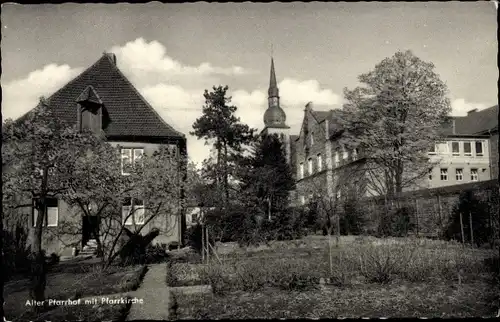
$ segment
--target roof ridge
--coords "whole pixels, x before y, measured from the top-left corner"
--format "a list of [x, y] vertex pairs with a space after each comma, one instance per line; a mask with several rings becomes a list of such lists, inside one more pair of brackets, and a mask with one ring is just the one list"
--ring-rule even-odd
[[161, 122], [168, 127], [174, 132], [175, 132], [182, 137], [186, 136], [181, 132], [173, 128], [173, 126], [167, 123], [152, 106], [137, 89], [118, 67], [117, 65], [113, 63], [110, 58], [106, 55], [112, 64], [111, 64], [126, 83], [128, 83], [133, 90], [138, 96], [152, 111]]
[[[99, 59], [93, 64], [89, 67], [84, 70], [76, 76], [63, 85], [59, 87], [59, 89], [52, 93], [50, 96], [46, 98], [46, 100], [50, 107], [50, 100], [58, 93], [71, 84], [75, 82], [81, 78], [87, 71], [94, 67], [97, 63], [101, 61], [102, 57]], [[18, 119], [19, 120], [31, 113], [36, 106], [38, 106], [38, 102], [37, 105], [33, 108], [32, 108], [25, 113], [16, 119]]]

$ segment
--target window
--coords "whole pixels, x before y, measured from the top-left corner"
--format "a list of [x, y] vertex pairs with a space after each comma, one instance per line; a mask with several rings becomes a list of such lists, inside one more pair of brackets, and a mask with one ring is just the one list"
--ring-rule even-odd
[[456, 180], [458, 181], [462, 181], [463, 179], [463, 169], [456, 169]]
[[437, 145], [433, 144], [430, 149], [428, 153], [429, 155], [433, 155], [436, 154], [436, 146]]
[[481, 141], [476, 141], [475, 144], [476, 156], [483, 156], [483, 145]]
[[[46, 200], [46, 216], [44, 220], [44, 224], [42, 225], [49, 227], [56, 227], [58, 224], [58, 200], [55, 198], [50, 198]], [[34, 206], [33, 208], [33, 228], [34, 226], [35, 228], [38, 215], [38, 211]]]
[[444, 142], [441, 142], [437, 144], [438, 153], [441, 154], [448, 154], [449, 152], [449, 148], [448, 143]]
[[448, 179], [448, 169], [441, 169], [440, 172], [440, 176], [442, 181], [447, 181]]
[[342, 156], [343, 160], [347, 160], [348, 158], [349, 153], [348, 152], [346, 149], [343, 149], [343, 154]]
[[309, 158], [308, 161], [308, 174], [312, 174], [313, 172], [313, 163], [312, 158]]
[[312, 146], [314, 143], [314, 132], [311, 132], [310, 137], [310, 145]]
[[318, 173], [320, 171], [322, 171], [322, 158], [321, 154], [318, 154], [317, 157], [317, 169]]
[[142, 158], [145, 151], [141, 148], [124, 148], [122, 149], [121, 150], [121, 162], [122, 174], [125, 175], [129, 175], [131, 172], [134, 166], [138, 166], [142, 167], [143, 166], [143, 162]]
[[144, 207], [144, 203], [142, 200], [127, 198], [124, 202], [122, 206], [122, 219], [125, 225], [144, 224], [144, 220], [145, 220], [144, 216], [145, 212]]
[[358, 149], [354, 149], [352, 152], [352, 157], [353, 161], [356, 161], [358, 156]]
[[304, 165], [301, 161], [299, 168], [299, 179], [302, 179], [304, 176]]
[[471, 181], [478, 181], [478, 169], [471, 169]]
[[454, 156], [458, 156], [460, 155], [459, 142], [452, 142], [452, 155]]
[[470, 156], [472, 155], [471, 148], [471, 142], [466, 142], [462, 143], [464, 144], [464, 155], [466, 156]]
[[336, 167], [338, 167], [340, 164], [340, 158], [339, 151], [336, 151], [334, 156], [335, 166]]
[[304, 205], [305, 203], [305, 197], [304, 196], [300, 196], [300, 201], [301, 205]]

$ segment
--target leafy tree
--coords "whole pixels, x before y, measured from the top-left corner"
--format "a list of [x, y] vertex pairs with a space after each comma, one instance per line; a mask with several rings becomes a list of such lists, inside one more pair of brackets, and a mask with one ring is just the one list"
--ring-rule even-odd
[[339, 120], [344, 130], [341, 143], [349, 149], [360, 148], [367, 160], [367, 170], [372, 177], [371, 184], [382, 194], [386, 194], [390, 197], [399, 196], [403, 188], [415, 185], [432, 167], [427, 154], [433, 144], [442, 137], [441, 132], [451, 110], [449, 100], [446, 96], [447, 88], [434, 71], [434, 64], [420, 60], [409, 51], [397, 53], [376, 65], [374, 70], [359, 76], [359, 80], [364, 86], [352, 90], [344, 89], [344, 95], [347, 102], [343, 108], [343, 112]]
[[82, 132], [57, 119], [46, 102], [42, 97], [39, 105], [22, 119], [15, 122], [11, 120], [6, 120], [3, 125], [2, 150], [3, 166], [2, 177], [3, 199], [4, 205], [2, 210], [13, 214], [15, 209], [33, 206], [38, 212], [34, 229], [31, 229], [31, 237], [32, 283], [31, 296], [38, 301], [44, 300], [44, 293], [46, 274], [45, 256], [42, 247], [43, 225], [47, 215], [46, 213], [47, 199], [56, 198], [68, 191], [69, 187], [68, 183], [72, 180], [73, 175], [71, 167], [78, 159], [83, 151], [94, 148], [99, 138], [88, 132]]
[[242, 124], [239, 118], [234, 115], [237, 109], [235, 105], [229, 105], [231, 101], [231, 97], [227, 97], [228, 86], [214, 86], [212, 92], [205, 91], [204, 95], [205, 99], [205, 104], [203, 107], [203, 115], [196, 120], [193, 125], [194, 131], [189, 134], [205, 139], [206, 145], [210, 141], [215, 141], [214, 146], [216, 150], [216, 158], [214, 176], [218, 187], [222, 186], [226, 205], [229, 199], [229, 181], [231, 156], [242, 152], [242, 146], [248, 143], [252, 140], [254, 129], [249, 128], [246, 124]]
[[[62, 195], [62, 199], [75, 208], [84, 216], [94, 216], [99, 224], [93, 232], [98, 248], [98, 254], [103, 260], [105, 267], [111, 265], [115, 258], [120, 255], [138, 253], [143, 254], [147, 245], [155, 238], [149, 235], [141, 237], [140, 233], [144, 227], [148, 227], [149, 223], [155, 224], [164, 227], [157, 232], [167, 234], [179, 228], [179, 217], [181, 194], [181, 189], [186, 188], [189, 192], [188, 182], [182, 180], [181, 160], [182, 156], [175, 155], [169, 148], [162, 146], [151, 155], [144, 155], [127, 176], [121, 175], [121, 163], [118, 148], [103, 145], [101, 150], [86, 153], [85, 158], [77, 161], [73, 166], [74, 177], [70, 185], [71, 189]], [[59, 233], [80, 236], [83, 228], [81, 222], [70, 221], [61, 221]], [[131, 207], [127, 213], [122, 213], [121, 209], [125, 200], [130, 200]], [[128, 239], [123, 247], [131, 251], [123, 251], [120, 242], [124, 239]], [[93, 172], [94, 176], [84, 175]]]

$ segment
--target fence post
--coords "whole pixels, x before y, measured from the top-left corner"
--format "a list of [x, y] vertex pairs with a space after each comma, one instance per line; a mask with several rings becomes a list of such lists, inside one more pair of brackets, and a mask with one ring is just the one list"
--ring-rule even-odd
[[441, 200], [440, 195], [438, 194], [437, 193], [438, 210], [439, 224], [441, 229], [443, 229], [442, 211]]
[[415, 212], [416, 224], [416, 229], [417, 237], [419, 237], [419, 228], [418, 211], [418, 200], [416, 197], [415, 202], [415, 210], [416, 208]]
[[469, 213], [469, 223], [470, 227], [471, 239], [471, 245], [474, 246], [473, 230], [472, 223], [472, 216], [470, 211]]
[[207, 264], [209, 264], [209, 256], [210, 258], [209, 251], [209, 236], [208, 227], [205, 228], [206, 238], [206, 249], [207, 253], [206, 254]]
[[205, 261], [205, 230], [205, 226], [203, 223], [201, 226], [201, 233], [202, 251], [202, 263], [206, 262]]
[[461, 234], [462, 239], [462, 243], [463, 245], [465, 244], [464, 237], [464, 229], [463, 222], [462, 213], [460, 212], [459, 214], [460, 218]]

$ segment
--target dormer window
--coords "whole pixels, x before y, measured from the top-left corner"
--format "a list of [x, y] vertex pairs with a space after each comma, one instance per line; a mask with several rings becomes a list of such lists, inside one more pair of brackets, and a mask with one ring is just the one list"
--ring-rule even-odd
[[79, 131], [80, 130], [88, 129], [97, 134], [99, 134], [103, 128], [102, 123], [102, 116], [103, 112], [102, 108], [103, 104], [101, 99], [92, 86], [88, 86], [79, 96], [76, 100], [77, 104], [77, 119]]

